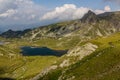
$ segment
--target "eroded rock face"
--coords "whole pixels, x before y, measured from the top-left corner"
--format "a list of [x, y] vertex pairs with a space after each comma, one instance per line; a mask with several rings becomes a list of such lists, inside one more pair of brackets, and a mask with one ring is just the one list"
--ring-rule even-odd
[[76, 47], [68, 52], [69, 54], [66, 55], [68, 56], [80, 56], [82, 58], [87, 55], [88, 55], [93, 52], [99, 47], [91, 43], [88, 43], [86, 44], [85, 45], [80, 47]]
[[[83, 59], [84, 57], [89, 55], [93, 53], [93, 52], [99, 47], [91, 43], [89, 43], [85, 44], [86, 45], [76, 47], [70, 50], [66, 56], [69, 57], [71, 57], [67, 59], [63, 61], [60, 65], [61, 68], [66, 67], [67, 67], [74, 64], [78, 61]], [[66, 75], [66, 71], [64, 70], [62, 73], [62, 74], [59, 78], [58, 80], [72, 80], [76, 77], [74, 76], [72, 76]], [[76, 58], [77, 59], [73, 61], [71, 58], [72, 56], [72, 58]]]
[[59, 66], [62, 68], [70, 65], [70, 60], [68, 59], [66, 60], [64, 60]]
[[[78, 60], [80, 60], [86, 56], [89, 55], [92, 53], [99, 47], [91, 43], [88, 43], [82, 46], [78, 46], [78, 47], [76, 47], [68, 51], [68, 54], [66, 55], [67, 59], [63, 60], [63, 62], [59, 65], [59, 67], [63, 68], [63, 67], [66, 67], [69, 66], [75, 63], [75, 62], [77, 62]], [[73, 59], [71, 59], [71, 56], [72, 58], [76, 58], [76, 61], [74, 61]], [[76, 57], [77, 57], [77, 58]]]

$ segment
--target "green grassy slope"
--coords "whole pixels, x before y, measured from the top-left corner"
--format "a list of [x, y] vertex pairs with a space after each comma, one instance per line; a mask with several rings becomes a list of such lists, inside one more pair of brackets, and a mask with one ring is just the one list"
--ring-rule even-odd
[[[61, 50], [66, 49], [70, 49], [76, 46], [76, 45], [79, 46], [83, 45], [89, 42], [97, 45], [100, 47], [94, 53], [89, 56], [86, 57], [80, 61], [79, 61], [75, 64], [68, 67], [64, 75], [68, 75], [67, 76], [65, 79], [71, 76], [75, 76], [75, 80], [85, 79], [86, 80], [93, 79], [91, 80], [100, 79], [104, 80], [109, 79], [115, 79], [115, 80], [119, 78], [119, 68], [120, 62], [119, 64], [120, 54], [120, 33], [117, 33], [106, 37], [93, 39], [94, 40], [89, 40], [82, 43], [78, 43], [80, 42], [80, 38], [76, 37], [69, 38], [53, 39], [48, 38], [48, 39], [43, 39], [32, 41], [34, 42], [23, 40], [24, 41], [18, 40], [14, 40], [16, 39], [10, 40], [3, 40], [9, 42], [8, 44], [2, 45], [0, 47], [0, 53], [4, 54], [0, 56], [0, 77], [5, 77], [3, 78], [9, 77], [7, 78], [22, 79], [28, 79], [33, 77], [39, 73], [44, 69], [48, 67], [56, 62], [56, 60], [60, 59], [61, 62], [62, 60], [62, 58], [60, 58], [52, 56], [30, 56], [32, 57], [28, 56], [25, 57], [20, 55], [20, 47], [23, 46], [38, 46], [36, 47], [42, 46], [46, 46], [52, 49]], [[61, 72], [65, 69], [58, 69], [54, 71], [47, 75], [48, 77], [45, 79], [50, 80], [57, 80], [59, 76], [60, 77], [62, 73]], [[10, 55], [11, 52], [11, 57]], [[49, 40], [49, 43], [48, 41]]]
[[29, 78], [39, 73], [39, 71], [40, 73], [42, 69], [46, 68], [55, 62], [58, 58], [54, 56], [23, 56], [19, 53], [21, 52], [20, 47], [23, 46], [36, 46], [32, 43], [31, 45], [31, 42], [27, 41], [19, 40], [15, 40], [16, 39], [12, 40], [3, 40], [10, 43], [2, 45], [0, 47], [0, 78], [11, 78], [16, 79]]
[[[90, 42], [99, 46], [99, 48], [93, 53], [89, 56], [86, 57], [72, 65], [68, 67], [64, 68], [59, 68], [50, 72], [48, 75], [44, 76], [39, 80], [57, 80], [61, 77], [59, 76], [63, 76], [65, 77], [61, 79], [64, 80], [68, 80], [66, 79], [75, 80], [119, 80], [120, 78], [120, 61], [119, 63], [120, 59], [120, 33], [115, 33], [117, 34], [113, 34], [113, 35], [101, 38], [97, 38], [93, 40], [87, 41]], [[86, 41], [85, 43], [87, 43]]]
[[[120, 72], [120, 62], [119, 64], [120, 58], [120, 32], [119, 34], [120, 27], [119, 29], [120, 22], [119, 24], [120, 18], [120, 12], [115, 12], [111, 13], [110, 13], [105, 16], [106, 14], [102, 14], [102, 16], [98, 15], [99, 20], [96, 20], [92, 22], [89, 20], [94, 19], [96, 19], [93, 14], [93, 18], [88, 14], [87, 22], [83, 22], [80, 20], [76, 20], [65, 22], [58, 23], [46, 26], [47, 27], [42, 27], [33, 29], [28, 32], [20, 38], [6, 39], [0, 38], [0, 40], [6, 42], [4, 45], [0, 45], [0, 78], [4, 78], [23, 79], [28, 79], [33, 77], [40, 73], [42, 73], [40, 72], [53, 64], [58, 65], [66, 59], [67, 59], [66, 56], [61, 57], [49, 56], [23, 56], [20, 54], [21, 50], [20, 47], [26, 46], [41, 47], [47, 47], [54, 50], [70, 50], [77, 47], [80, 47], [87, 43], [91, 43], [96, 45], [99, 47], [95, 52], [90, 55], [79, 61], [77, 61], [77, 57], [73, 57], [75, 56], [70, 57], [72, 63], [73, 62], [77, 62], [73, 65], [68, 66], [70, 67], [61, 68], [57, 68], [57, 69], [52, 71], [48, 74], [42, 77], [42, 80], [57, 80], [61, 75], [65, 76], [63, 80], [64, 80], [68, 79], [72, 77], [73, 80], [94, 80], [99, 79], [106, 80], [111, 80], [115, 79], [116, 80], [120, 79], [119, 75], [120, 75], [119, 70]], [[63, 73], [61, 72], [66, 71]]]
[[101, 38], [96, 40], [91, 41], [96, 44], [99, 43], [100, 48], [94, 53], [91, 55], [85, 58], [81, 61], [79, 61], [76, 65], [75, 63], [74, 67], [69, 70], [68, 69], [68, 73], [71, 73], [76, 76], [74, 80], [97, 80], [95, 79], [100, 80], [119, 80], [120, 78], [120, 61], [119, 63], [120, 59], [120, 33], [116, 34], [115, 34], [111, 36], [105, 38]]

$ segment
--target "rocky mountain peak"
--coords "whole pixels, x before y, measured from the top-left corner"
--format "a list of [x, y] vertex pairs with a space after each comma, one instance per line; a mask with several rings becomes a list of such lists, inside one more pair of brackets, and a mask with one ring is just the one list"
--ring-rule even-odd
[[8, 31], [5, 32], [13, 32], [13, 30], [11, 29], [8, 30]]
[[90, 10], [89, 9], [88, 13], [85, 14], [81, 20], [83, 22], [89, 22], [87, 23], [92, 22], [96, 22], [98, 19], [96, 14]]

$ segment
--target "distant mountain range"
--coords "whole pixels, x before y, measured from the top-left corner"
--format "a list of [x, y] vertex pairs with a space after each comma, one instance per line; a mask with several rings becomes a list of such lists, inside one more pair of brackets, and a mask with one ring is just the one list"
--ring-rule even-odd
[[32, 29], [28, 29], [23, 31], [17, 31], [9, 30], [5, 32], [4, 32], [0, 35], [5, 38], [24, 38], [37, 39], [43, 37], [41, 38], [45, 37], [56, 38], [63, 37], [74, 36], [79, 35], [81, 37], [90, 38], [98, 36], [102, 36], [111, 34], [119, 31], [120, 30], [119, 25], [120, 27], [120, 14], [119, 10], [118, 12], [108, 12], [101, 14], [97, 15], [93, 12], [91, 11], [87, 11], [89, 12], [85, 14], [82, 19], [75, 20], [69, 21], [53, 24], [46, 26], [44, 26]]

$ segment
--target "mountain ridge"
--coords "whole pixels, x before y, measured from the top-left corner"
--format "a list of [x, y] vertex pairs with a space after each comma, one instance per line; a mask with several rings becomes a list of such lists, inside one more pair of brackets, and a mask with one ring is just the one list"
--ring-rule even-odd
[[[79, 29], [83, 26], [86, 26], [88, 24], [98, 23], [99, 21], [106, 20], [104, 21], [109, 20], [106, 18], [112, 17], [111, 15], [115, 16], [113, 15], [118, 14], [118, 16], [120, 12], [119, 11], [117, 12], [109, 12], [97, 15], [93, 12], [89, 10], [88, 13], [86, 13], [83, 17], [83, 18], [76, 20], [66, 22], [53, 24], [51, 25], [40, 27], [32, 29], [25, 30], [20, 32], [21, 31], [11, 31], [11, 33], [9, 33], [9, 30], [1, 34], [2, 37], [9, 38], [18, 38], [34, 36], [33, 40], [35, 38], [37, 37], [35, 36], [40, 37], [45, 37], [43, 36], [47, 37], [51, 37], [64, 36], [64, 34], [67, 34], [75, 31]], [[115, 23], [118, 24], [119, 27], [118, 21], [114, 20]], [[13, 36], [11, 36], [7, 35], [7, 33], [11, 35], [15, 35]], [[101, 19], [103, 20], [100, 20]], [[25, 34], [22, 34], [23, 33]]]

